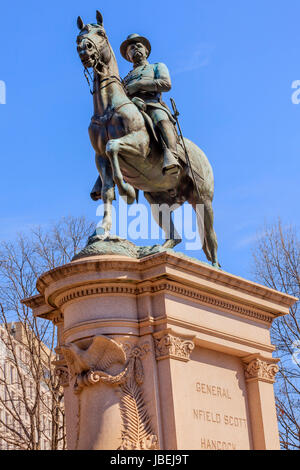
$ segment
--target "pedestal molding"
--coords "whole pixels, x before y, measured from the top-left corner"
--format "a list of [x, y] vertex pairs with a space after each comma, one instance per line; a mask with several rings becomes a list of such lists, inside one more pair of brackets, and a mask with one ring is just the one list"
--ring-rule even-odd
[[295, 302], [296, 298], [244, 279], [221, 270], [212, 267], [197, 260], [175, 252], [161, 252], [141, 259], [127, 258], [112, 255], [106, 256], [104, 255], [70, 263], [47, 272], [40, 277], [37, 283], [37, 288], [40, 293], [44, 293], [49, 284], [76, 274], [92, 272], [117, 271], [136, 272], [143, 273], [153, 268], [162, 267], [165, 275], [169, 267], [178, 271], [194, 274], [198, 277], [207, 280], [212, 281], [216, 288], [223, 290], [223, 288], [232, 288], [258, 296], [263, 300], [268, 300], [289, 307]]
[[[207, 327], [201, 326], [197, 324], [185, 321], [179, 320], [176, 318], [168, 316], [166, 320], [167, 324], [171, 326], [183, 328], [194, 331], [198, 333], [213, 337], [216, 337], [243, 346], [247, 346], [256, 349], [271, 353], [275, 351], [275, 346], [247, 339], [240, 336], [236, 336], [216, 329], [212, 329]], [[198, 338], [196, 334], [195, 338], [195, 342], [198, 343]]]
[[[242, 346], [246, 346], [255, 350], [263, 351], [261, 353], [272, 353], [276, 348], [272, 345], [267, 345], [263, 343], [227, 333], [182, 320], [180, 320], [169, 315], [163, 315], [161, 316], [144, 318], [135, 320], [125, 319], [121, 317], [116, 317], [113, 319], [105, 319], [91, 320], [78, 323], [74, 326], [64, 329], [62, 337], [66, 342], [69, 337], [76, 338], [77, 333], [86, 338], [93, 336], [90, 334], [84, 335], [84, 331], [90, 330], [94, 328], [107, 330], [110, 329], [115, 329], [115, 332], [111, 331], [106, 334], [116, 335], [125, 328], [129, 330], [125, 333], [132, 336], [144, 336], [150, 333], [158, 333], [160, 327], [177, 327], [193, 331], [212, 338], [218, 338]], [[201, 346], [201, 342], [195, 334], [195, 342]], [[236, 355], [240, 357], [241, 353]]]
[[59, 310], [66, 304], [75, 301], [80, 298], [88, 296], [103, 296], [120, 295], [139, 296], [147, 294], [154, 295], [163, 292], [168, 292], [184, 298], [189, 298], [198, 303], [205, 306], [208, 305], [221, 311], [227, 311], [234, 315], [251, 318], [268, 324], [272, 323], [274, 316], [258, 309], [254, 308], [250, 308], [235, 302], [231, 302], [217, 297], [218, 296], [205, 294], [199, 289], [184, 287], [173, 281], [164, 281], [160, 282], [156, 281], [145, 285], [133, 285], [132, 282], [121, 282], [113, 284], [105, 283], [84, 286], [84, 285], [77, 286], [60, 293], [52, 293], [48, 302], [55, 304]]

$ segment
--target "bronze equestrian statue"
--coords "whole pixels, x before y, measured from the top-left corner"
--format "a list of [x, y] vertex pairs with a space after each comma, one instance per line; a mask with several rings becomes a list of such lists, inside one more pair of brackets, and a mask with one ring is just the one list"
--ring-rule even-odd
[[[80, 31], [77, 40], [77, 50], [86, 73], [90, 67], [94, 70], [93, 87], [93, 95], [94, 111], [89, 128], [89, 136], [95, 152], [95, 158], [99, 176], [91, 193], [92, 199], [97, 200], [101, 198], [104, 204], [104, 214], [100, 228], [103, 238], [109, 235], [112, 223], [112, 202], [115, 198], [114, 188], [117, 184], [120, 196], [125, 197], [129, 205], [137, 199], [138, 190], [142, 190], [151, 206], [165, 204], [170, 207], [188, 201], [197, 213], [197, 205], [204, 204], [204, 225], [203, 250], [208, 260], [215, 266], [219, 266], [217, 255], [217, 240], [213, 225], [213, 215], [212, 202], [214, 191], [214, 182], [212, 169], [203, 151], [192, 142], [185, 138], [183, 146], [174, 127], [174, 119], [166, 105], [162, 102], [160, 93], [170, 88], [169, 74], [164, 64], [148, 64], [147, 59], [151, 49], [149, 41], [139, 35], [131, 35], [121, 45], [121, 54], [133, 62], [135, 69], [125, 78], [124, 82], [120, 79], [116, 59], [106, 34], [101, 13], [97, 10], [96, 15], [97, 23], [85, 25], [79, 16], [76, 23]], [[152, 210], [153, 217], [165, 233], [167, 238], [163, 245], [164, 248], [172, 248], [181, 241], [172, 221], [172, 212], [167, 225], [164, 217], [159, 217], [156, 210]], [[138, 61], [138, 48], [142, 51]], [[162, 84], [161, 74], [166, 80]], [[153, 79], [158, 81], [153, 85]]]
[[134, 68], [123, 80], [127, 94], [132, 100], [141, 110], [145, 110], [150, 117], [156, 129], [158, 129], [164, 144], [164, 158], [162, 170], [165, 173], [178, 173], [180, 166], [177, 153], [177, 134], [174, 125], [174, 119], [166, 104], [162, 102], [161, 93], [171, 90], [171, 81], [168, 69], [163, 63], [150, 64], [147, 60], [151, 51], [151, 44], [147, 39], [137, 34], [132, 34], [120, 45], [120, 51], [123, 57], [134, 64]]

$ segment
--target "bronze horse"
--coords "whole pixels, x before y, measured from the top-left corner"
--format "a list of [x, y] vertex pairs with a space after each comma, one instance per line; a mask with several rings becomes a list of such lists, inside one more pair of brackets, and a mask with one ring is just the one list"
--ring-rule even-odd
[[[187, 161], [182, 146], [178, 143], [181, 167], [178, 176], [162, 174], [163, 148], [154, 138], [141, 111], [127, 96], [119, 75], [116, 59], [103, 26], [103, 19], [101, 13], [96, 11], [97, 24], [84, 24], [79, 16], [76, 24], [80, 30], [77, 40], [77, 51], [86, 72], [88, 68], [93, 68], [94, 73], [93, 86], [93, 95], [94, 111], [89, 128], [89, 135], [94, 151], [99, 177], [90, 196], [95, 200], [102, 198], [104, 205], [104, 214], [101, 225], [102, 236], [106, 237], [110, 233], [112, 222], [112, 202], [115, 198], [114, 189], [116, 183], [120, 196], [126, 197], [128, 205], [136, 200], [138, 190], [142, 190], [150, 205], [167, 204], [170, 208], [175, 204], [180, 205], [187, 201], [191, 204], [196, 212], [199, 204], [204, 204], [204, 224], [203, 249], [207, 258], [215, 266], [219, 266], [217, 255], [217, 240], [213, 225], [213, 215], [212, 202], [214, 191], [214, 181], [212, 169], [203, 151], [188, 139], [184, 139], [193, 170], [193, 175]], [[168, 223], [152, 209], [153, 217], [167, 235], [163, 248], [172, 248], [181, 241], [172, 221], [172, 212], [170, 212]], [[201, 221], [197, 216], [199, 231]]]

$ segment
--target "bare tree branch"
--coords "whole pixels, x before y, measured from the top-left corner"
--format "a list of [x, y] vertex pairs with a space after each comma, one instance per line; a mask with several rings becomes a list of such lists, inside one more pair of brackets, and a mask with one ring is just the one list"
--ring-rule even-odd
[[44, 272], [71, 261], [72, 257], [84, 246], [88, 237], [94, 231], [94, 226], [83, 218], [67, 217], [54, 224], [47, 230], [37, 227], [28, 235], [19, 234], [14, 242], [5, 242], [0, 245], [0, 414], [0, 443], [5, 443], [11, 448], [37, 450], [46, 447], [53, 450], [66, 448], [65, 433], [65, 421], [63, 401], [63, 391], [51, 362], [55, 359], [56, 335], [55, 327], [50, 322], [34, 317], [31, 312], [21, 301], [25, 298], [36, 294], [36, 279]]
[[[283, 449], [300, 449], [300, 325], [299, 302], [291, 308], [289, 315], [277, 318], [273, 323], [271, 331], [272, 340], [277, 348], [276, 352], [280, 360], [280, 370], [275, 388], [281, 445]], [[277, 223], [270, 227], [265, 227], [263, 236], [259, 238], [253, 256], [256, 280], [272, 288], [300, 298], [300, 242], [297, 230], [293, 226], [283, 227], [280, 218]]]

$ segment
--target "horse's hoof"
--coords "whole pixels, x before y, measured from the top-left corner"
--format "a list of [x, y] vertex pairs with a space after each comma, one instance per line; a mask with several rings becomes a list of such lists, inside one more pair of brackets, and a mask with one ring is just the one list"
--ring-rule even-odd
[[98, 241], [107, 239], [110, 235], [110, 231], [100, 226], [101, 227], [97, 227], [95, 231], [88, 239], [88, 245], [89, 245]]
[[169, 239], [165, 241], [162, 246], [165, 249], [171, 249], [175, 247], [177, 245], [183, 240], [180, 239]]
[[101, 192], [95, 192], [97, 191], [90, 193], [90, 196], [92, 200], [97, 201], [100, 199], [101, 199]]
[[110, 233], [108, 229], [102, 226], [96, 228], [96, 235], [102, 238], [106, 238], [108, 237]]
[[220, 266], [219, 262], [215, 262], [211, 264], [213, 265], [212, 266], [218, 269], [221, 269], [221, 264]]
[[122, 198], [127, 205], [131, 205], [135, 202], [136, 198], [136, 196], [133, 197], [126, 194], [127, 195], [124, 195], [120, 194]]

